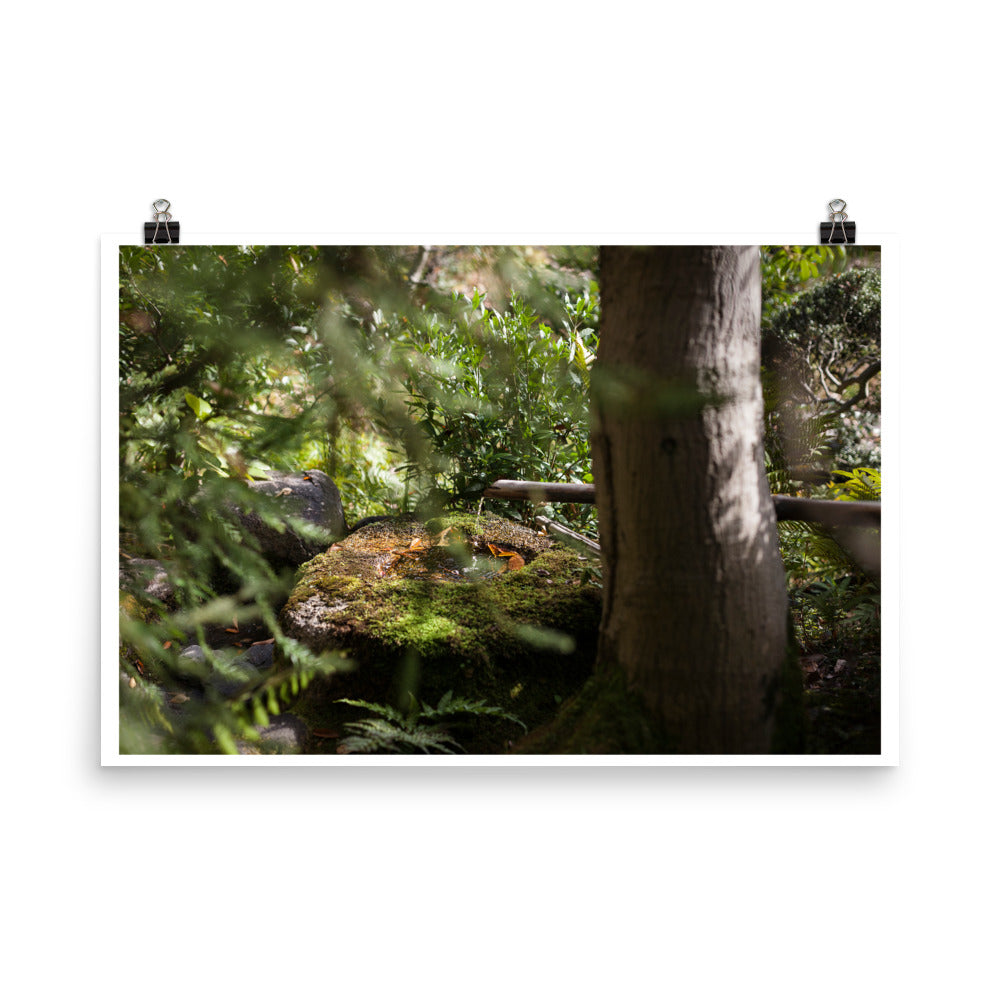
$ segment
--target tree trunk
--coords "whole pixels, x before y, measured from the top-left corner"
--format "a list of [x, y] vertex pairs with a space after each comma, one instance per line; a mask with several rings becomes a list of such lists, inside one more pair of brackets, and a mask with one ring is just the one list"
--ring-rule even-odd
[[768, 753], [788, 640], [785, 580], [763, 460], [763, 408], [760, 381], [760, 273], [757, 247], [601, 247], [602, 337], [593, 375], [593, 456], [604, 564], [604, 607], [598, 656], [598, 677], [623, 674], [629, 690], [637, 693], [679, 753]]

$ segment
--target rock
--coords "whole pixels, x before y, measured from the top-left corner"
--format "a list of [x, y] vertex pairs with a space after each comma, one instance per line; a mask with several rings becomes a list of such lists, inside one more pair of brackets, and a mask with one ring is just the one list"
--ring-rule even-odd
[[257, 511], [238, 510], [237, 514], [242, 525], [260, 543], [262, 554], [274, 565], [280, 567], [297, 567], [320, 553], [346, 534], [346, 523], [339, 493], [336, 486], [328, 476], [316, 469], [305, 472], [289, 473], [270, 471], [268, 480], [248, 482], [249, 488], [259, 494], [276, 498], [278, 517], [293, 516], [315, 527], [321, 533], [319, 538], [307, 537], [288, 522], [283, 532], [264, 521]]
[[187, 646], [180, 652], [180, 657], [198, 666], [192, 670], [192, 675], [200, 680], [202, 687], [213, 689], [224, 697], [232, 697], [248, 684], [262, 679], [273, 664], [274, 645], [261, 643], [244, 650], [234, 648], [213, 650], [212, 655], [217, 665], [209, 666], [205, 650], [197, 644]]
[[262, 641], [254, 644], [249, 647], [240, 659], [259, 670], [268, 670], [273, 664], [275, 647], [273, 642]]
[[551, 718], [561, 700], [576, 691], [591, 672], [601, 613], [601, 590], [583, 582], [587, 559], [522, 526], [490, 514], [445, 516], [426, 522], [399, 519], [367, 525], [301, 568], [297, 584], [280, 615], [285, 632], [317, 652], [345, 651], [357, 669], [312, 682], [299, 713], [314, 725], [336, 728], [336, 720], [325, 712], [337, 698], [350, 697], [405, 706], [411, 697], [433, 705], [447, 692], [500, 707], [530, 726]]
[[179, 655], [182, 658], [191, 660], [196, 663], [201, 664], [205, 663], [207, 658], [204, 649], [200, 646], [196, 644], [192, 644], [185, 647]]
[[140, 583], [147, 596], [169, 605], [172, 601], [175, 589], [169, 580], [166, 567], [160, 561], [149, 559], [127, 558], [120, 561], [119, 570], [120, 587], [133, 583]]
[[284, 713], [274, 718], [267, 727], [255, 727], [260, 735], [260, 740], [252, 743], [240, 741], [236, 744], [242, 755], [264, 754], [302, 754], [308, 739], [308, 729], [304, 722], [291, 713]]

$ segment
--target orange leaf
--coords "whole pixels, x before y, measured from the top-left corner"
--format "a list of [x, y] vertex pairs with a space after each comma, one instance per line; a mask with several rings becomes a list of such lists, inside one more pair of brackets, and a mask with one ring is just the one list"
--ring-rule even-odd
[[313, 736], [323, 739], [330, 739], [339, 738], [340, 734], [337, 730], [321, 728], [311, 730]]
[[525, 559], [517, 553], [511, 553], [508, 564], [508, 569], [511, 571], [515, 571], [524, 568], [525, 564]]

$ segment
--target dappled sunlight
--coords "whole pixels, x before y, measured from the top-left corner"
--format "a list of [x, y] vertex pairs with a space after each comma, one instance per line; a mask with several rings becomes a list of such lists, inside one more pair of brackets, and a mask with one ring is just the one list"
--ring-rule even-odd
[[[604, 724], [575, 701], [596, 663], [598, 679], [626, 669], [628, 693], [594, 703], [653, 712], [614, 729], [652, 727], [628, 747], [676, 746], [657, 727], [688, 712], [699, 740], [762, 746], [751, 715], [773, 715], [775, 666], [785, 655], [788, 592], [810, 693], [850, 683], [868, 697], [877, 673], [881, 385], [878, 254], [869, 248], [308, 246], [121, 247], [119, 290], [119, 503], [121, 738], [125, 752], [235, 753], [508, 752], [529, 728], [585, 714], [597, 747], [611, 746]], [[296, 737], [286, 746], [270, 730], [275, 719]], [[839, 745], [825, 729], [823, 747]]]

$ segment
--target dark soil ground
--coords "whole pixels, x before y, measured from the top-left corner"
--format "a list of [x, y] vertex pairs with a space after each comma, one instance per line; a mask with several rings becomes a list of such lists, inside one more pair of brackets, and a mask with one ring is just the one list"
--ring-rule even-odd
[[807, 592], [792, 590], [793, 620], [800, 649], [799, 660], [802, 672], [806, 752], [812, 754], [879, 754], [881, 749], [881, 671], [880, 632], [876, 601], [869, 600], [851, 609], [825, 606], [819, 611]]

